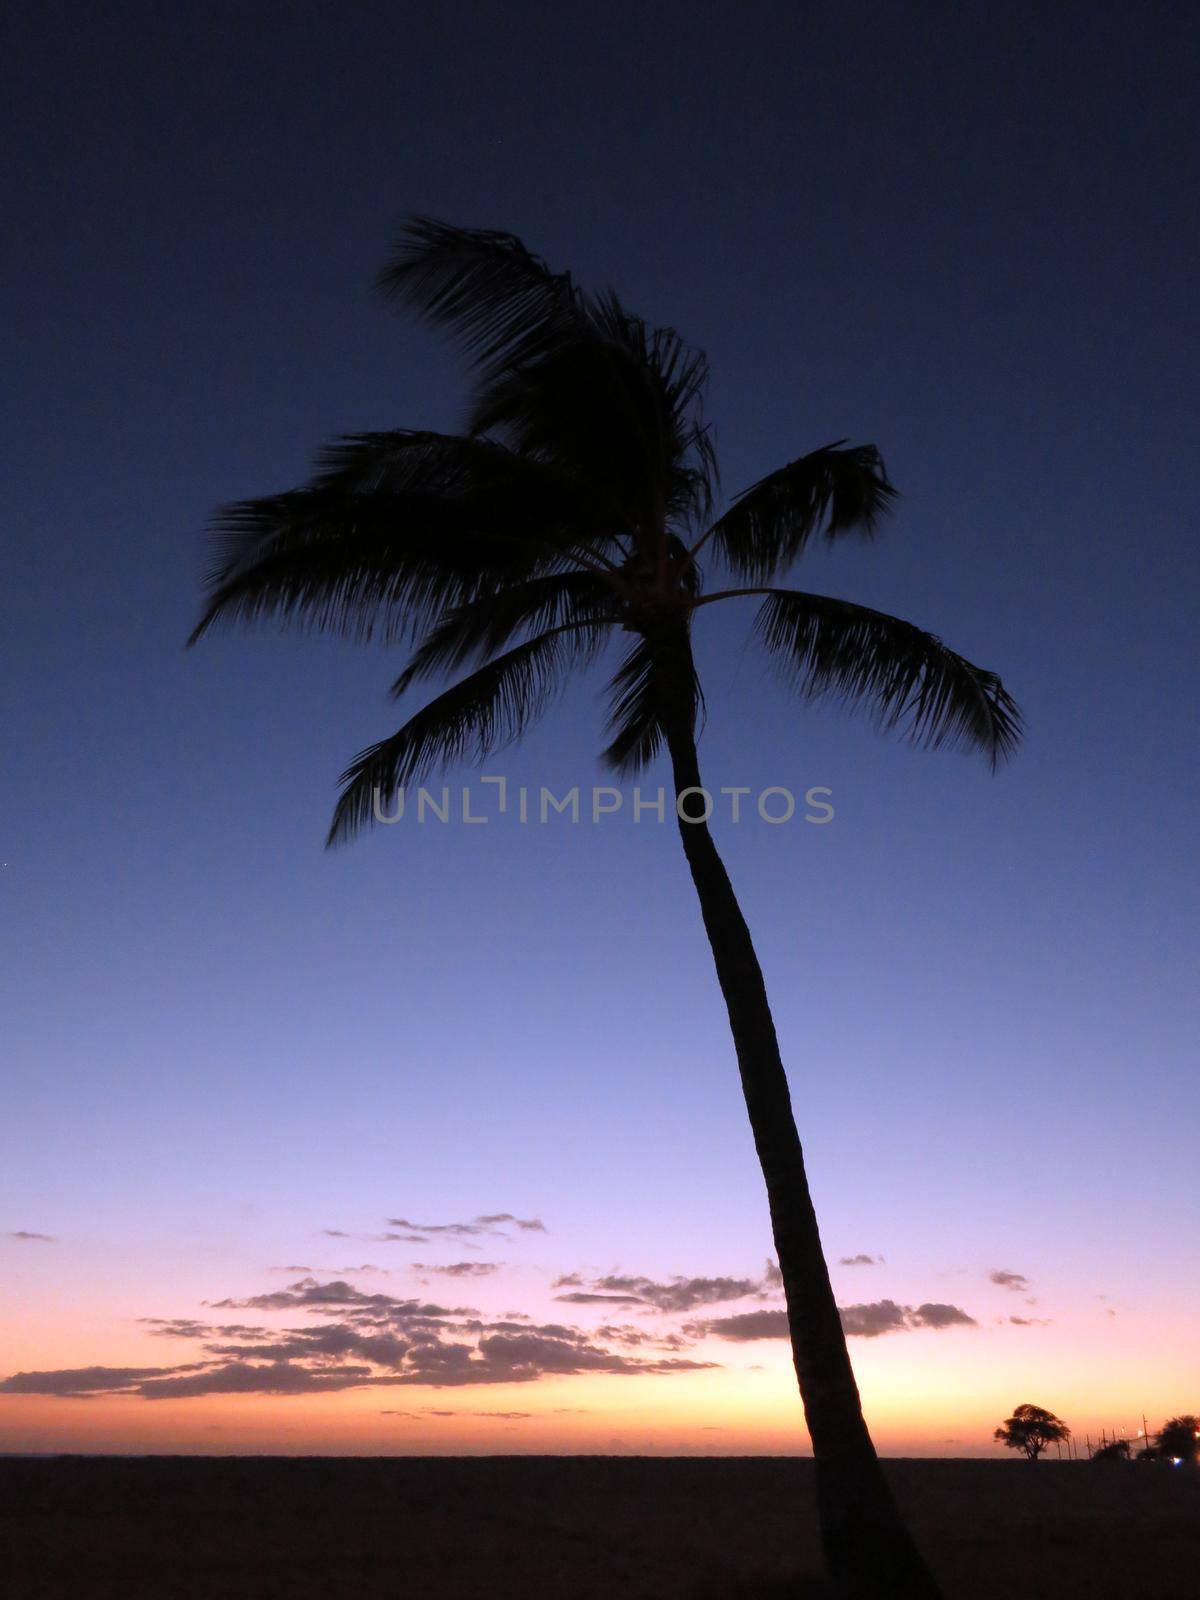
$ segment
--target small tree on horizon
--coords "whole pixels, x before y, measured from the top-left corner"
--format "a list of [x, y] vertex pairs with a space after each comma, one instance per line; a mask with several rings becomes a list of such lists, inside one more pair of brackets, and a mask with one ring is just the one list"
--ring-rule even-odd
[[1014, 1411], [994, 1433], [994, 1439], [1009, 1448], [1023, 1452], [1029, 1460], [1035, 1461], [1051, 1443], [1064, 1442], [1070, 1438], [1070, 1428], [1052, 1412], [1031, 1404], [1022, 1404], [1015, 1407]]
[[1115, 1439], [1096, 1449], [1092, 1457], [1092, 1461], [1112, 1461], [1123, 1460], [1128, 1461], [1133, 1457], [1130, 1442], [1125, 1439]]

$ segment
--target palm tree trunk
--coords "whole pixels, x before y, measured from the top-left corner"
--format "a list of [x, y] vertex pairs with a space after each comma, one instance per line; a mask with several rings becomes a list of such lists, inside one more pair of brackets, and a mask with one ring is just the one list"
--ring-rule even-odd
[[[818, 1509], [825, 1556], [839, 1594], [863, 1600], [889, 1597], [934, 1600], [940, 1593], [895, 1505], [863, 1417], [860, 1399], [823, 1252], [788, 1087], [760, 965], [727, 872], [704, 820], [705, 801], [699, 795], [679, 801], [679, 828], [728, 1011], [750, 1123], [767, 1190], [775, 1246], [783, 1282], [794, 1363], [816, 1464]], [[702, 787], [694, 738], [694, 715], [681, 712], [666, 729], [677, 797]]]

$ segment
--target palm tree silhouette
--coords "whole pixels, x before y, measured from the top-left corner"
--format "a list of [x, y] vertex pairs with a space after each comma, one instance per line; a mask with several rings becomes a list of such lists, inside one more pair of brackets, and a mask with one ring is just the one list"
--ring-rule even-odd
[[[972, 747], [995, 764], [1016, 746], [1020, 714], [999, 680], [906, 621], [846, 601], [776, 586], [812, 540], [871, 534], [895, 497], [876, 447], [832, 444], [800, 457], [754, 484], [714, 518], [718, 468], [702, 409], [707, 359], [670, 329], [650, 328], [611, 293], [587, 293], [508, 235], [415, 218], [404, 228], [380, 286], [456, 335], [475, 371], [470, 413], [462, 435], [402, 430], [345, 437], [330, 448], [305, 488], [229, 506], [219, 514], [208, 601], [193, 641], [219, 622], [275, 621], [416, 644], [392, 691], [462, 672], [393, 734], [359, 754], [344, 774], [328, 842], [347, 841], [405, 788], [448, 762], [481, 760], [516, 738], [545, 710], [569, 675], [592, 663], [615, 636], [624, 654], [610, 680], [606, 764], [625, 775], [668, 751], [683, 843], [729, 1016], [744, 1094], [766, 1186], [799, 1386], [815, 1457], [822, 1538], [830, 1570], [845, 1595], [932, 1596], [938, 1592], [895, 1506], [868, 1432], [822, 1249], [768, 998], [750, 934], [705, 819], [695, 733], [702, 697], [692, 653], [691, 628], [709, 606], [758, 596], [754, 635], [802, 696], [828, 695], [867, 707], [881, 724], [925, 745]], [[702, 574], [708, 564], [728, 574], [729, 586], [706, 592]]]

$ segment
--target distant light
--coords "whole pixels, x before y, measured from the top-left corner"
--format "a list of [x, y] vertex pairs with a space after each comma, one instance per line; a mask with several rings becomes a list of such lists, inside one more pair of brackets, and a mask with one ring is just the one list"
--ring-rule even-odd
[[1178, 1457], [1172, 1457], [1172, 1465], [1178, 1466], [1182, 1464], [1182, 1458]]

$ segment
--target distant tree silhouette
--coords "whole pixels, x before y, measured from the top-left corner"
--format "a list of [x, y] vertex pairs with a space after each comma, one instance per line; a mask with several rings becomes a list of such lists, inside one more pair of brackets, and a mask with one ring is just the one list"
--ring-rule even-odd
[[1066, 1441], [1070, 1436], [1070, 1428], [1050, 1411], [1031, 1404], [1017, 1405], [1012, 1415], [994, 1432], [994, 1439], [1009, 1448], [1023, 1452], [1031, 1461], [1035, 1461], [1051, 1443]]
[[1094, 1461], [1127, 1461], [1131, 1459], [1132, 1451], [1130, 1441], [1123, 1439], [1115, 1439], [1104, 1444], [1095, 1450], [1091, 1458]]
[[[547, 708], [569, 674], [593, 663], [609, 641], [623, 648], [608, 682], [608, 766], [634, 775], [665, 750], [671, 764], [682, 841], [728, 1011], [746, 1103], [766, 1185], [796, 1369], [817, 1466], [819, 1508], [827, 1560], [842, 1592], [862, 1596], [934, 1596], [937, 1590], [899, 1515], [864, 1422], [858, 1392], [824, 1258], [774, 1025], [752, 939], [708, 827], [695, 739], [702, 696], [692, 651], [692, 626], [716, 605], [758, 597], [753, 635], [802, 701], [820, 695], [867, 707], [879, 723], [925, 745], [975, 748], [994, 766], [1019, 740], [1019, 712], [999, 680], [910, 623], [848, 601], [778, 586], [780, 578], [813, 542], [872, 535], [896, 495], [874, 445], [827, 444], [768, 474], [714, 516], [718, 469], [702, 409], [707, 359], [670, 329], [650, 328], [611, 293], [589, 294], [530, 254], [515, 237], [417, 218], [406, 226], [381, 286], [455, 334], [475, 368], [473, 400], [461, 435], [402, 430], [341, 438], [304, 488], [234, 505], [221, 513], [208, 603], [193, 638], [220, 622], [276, 621], [361, 638], [417, 641], [392, 691], [398, 697], [431, 679], [462, 674], [347, 768], [328, 842], [346, 841], [433, 769], [462, 760], [480, 762], [517, 737]], [[728, 574], [727, 586], [705, 589], [701, 558]]]
[[1173, 1418], [1164, 1424], [1156, 1439], [1157, 1453], [1161, 1457], [1195, 1463], [1200, 1452], [1200, 1419], [1190, 1414], [1184, 1414]]

